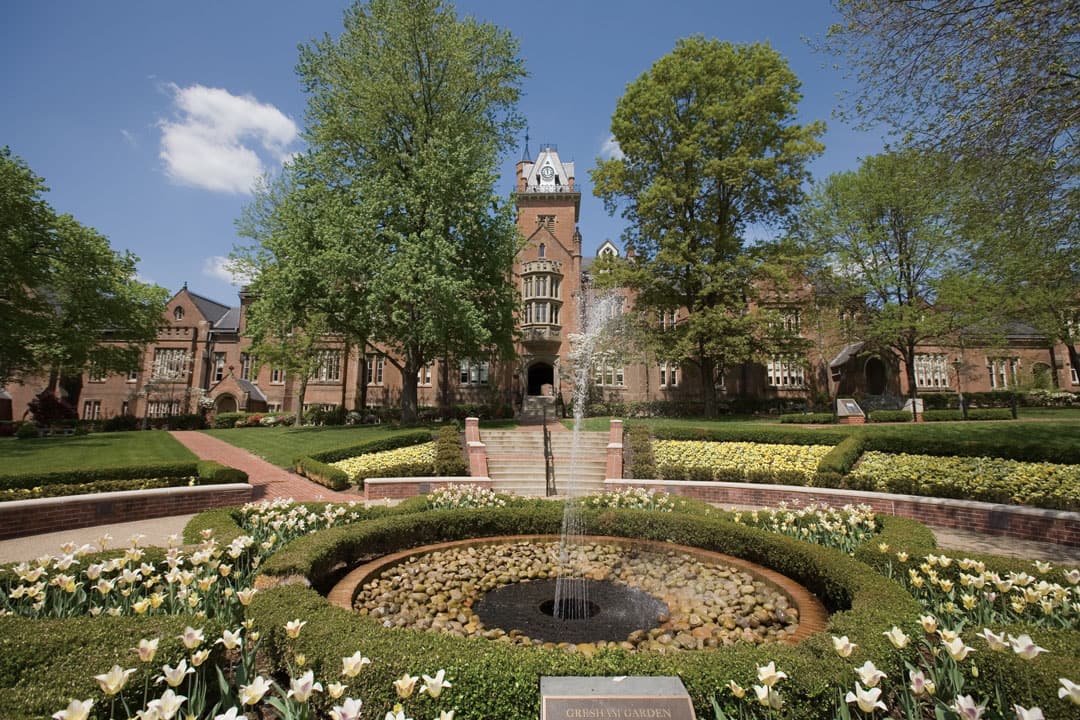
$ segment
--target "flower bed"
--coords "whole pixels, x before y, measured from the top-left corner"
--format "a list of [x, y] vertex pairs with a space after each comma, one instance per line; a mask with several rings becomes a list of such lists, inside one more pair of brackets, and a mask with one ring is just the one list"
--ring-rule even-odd
[[423, 444], [366, 454], [329, 464], [347, 473], [351, 482], [356, 483], [362, 482], [364, 478], [382, 477], [435, 475], [436, 442], [429, 442]]
[[758, 482], [805, 485], [815, 474], [820, 461], [833, 448], [822, 445], [787, 445], [744, 442], [722, 442], [658, 440], [653, 442], [656, 470], [663, 480], [709, 480]]
[[0, 502], [142, 489], [234, 483], [246, 483], [248, 478], [245, 472], [211, 461], [205, 460], [196, 462], [136, 465], [122, 467], [78, 469], [63, 471], [0, 475]]
[[1072, 511], [1080, 510], [1080, 465], [1065, 465], [1049, 463], [1035, 463], [984, 457], [950, 457], [898, 454], [869, 451], [865, 452], [846, 480], [851, 488], [917, 495], [969, 499], [990, 502], [1018, 504]]

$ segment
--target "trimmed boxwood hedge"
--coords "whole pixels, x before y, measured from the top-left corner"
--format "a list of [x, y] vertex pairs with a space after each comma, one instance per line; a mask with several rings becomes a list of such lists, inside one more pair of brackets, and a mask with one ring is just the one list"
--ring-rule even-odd
[[148, 464], [108, 468], [75, 469], [60, 471], [0, 475], [0, 500], [9, 500], [89, 494], [104, 492], [172, 487], [187, 483], [186, 478], [196, 477], [199, 485], [234, 483], [246, 483], [249, 477], [243, 471], [212, 461]]
[[[797, 718], [826, 717], [823, 708], [837, 683], [846, 684], [852, 669], [833, 654], [828, 637], [818, 635], [796, 646], [732, 647], [673, 656], [629, 655], [620, 651], [603, 651], [593, 659], [530, 648], [505, 648], [495, 643], [384, 629], [377, 621], [335, 608], [313, 590], [292, 585], [261, 592], [249, 610], [259, 626], [268, 629], [266, 648], [279, 666], [295, 651], [303, 652], [314, 667], [336, 672], [341, 658], [361, 649], [376, 662], [358, 678], [360, 695], [376, 707], [392, 704], [390, 681], [406, 671], [431, 673], [444, 666], [458, 691], [454, 693], [462, 719], [538, 715], [537, 675], [544, 674], [679, 674], [687, 684], [699, 713], [707, 713], [708, 698], [730, 677], [749, 682], [756, 666], [773, 658], [792, 678], [784, 693]], [[586, 524], [591, 533], [669, 541], [731, 554], [772, 568], [801, 582], [833, 610], [833, 632], [847, 635], [877, 656], [888, 657], [887, 642], [879, 633], [895, 624], [914, 630], [920, 606], [896, 584], [838, 552], [716, 518], [674, 513], [605, 510], [586, 513]], [[315, 587], [325, 586], [332, 574], [361, 555], [386, 553], [406, 547], [462, 538], [504, 534], [557, 534], [563, 513], [560, 504], [540, 502], [513, 508], [465, 511], [456, 510], [394, 515], [360, 524], [327, 530], [296, 540], [263, 564], [262, 574], [274, 576], [304, 576]], [[288, 641], [278, 629], [296, 616], [309, 620], [308, 628], [298, 641]]]
[[911, 412], [906, 410], [877, 410], [869, 413], [867, 417], [868, 421], [872, 423], [901, 423], [913, 421], [913, 416]]
[[834, 445], [850, 434], [851, 430], [845, 427], [825, 428], [779, 427], [763, 425], [750, 426], [744, 425], [732, 425], [731, 427], [717, 426], [706, 428], [682, 427], [658, 427], [653, 432], [654, 438], [664, 440], [698, 440], [716, 442], [750, 442], [768, 444], [808, 445]]
[[321, 462], [310, 457], [299, 457], [294, 462], [294, 468], [297, 473], [311, 480], [336, 491], [346, 490], [350, 483], [348, 474], [344, 471], [327, 463]]
[[831, 413], [794, 413], [790, 414], [784, 414], [779, 416], [779, 422], [782, 424], [836, 424], [836, 417]]

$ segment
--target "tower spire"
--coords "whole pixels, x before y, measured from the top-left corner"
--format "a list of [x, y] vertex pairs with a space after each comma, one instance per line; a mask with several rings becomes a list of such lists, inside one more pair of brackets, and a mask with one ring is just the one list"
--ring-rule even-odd
[[525, 134], [524, 139], [524, 143], [523, 152], [521, 160], [523, 162], [531, 162], [529, 150], [529, 135], [528, 126], [526, 126]]

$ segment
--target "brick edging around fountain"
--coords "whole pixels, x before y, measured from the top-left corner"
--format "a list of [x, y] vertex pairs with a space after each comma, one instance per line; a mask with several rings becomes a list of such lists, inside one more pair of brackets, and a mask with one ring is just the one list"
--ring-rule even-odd
[[692, 498], [719, 505], [738, 505], [774, 507], [782, 502], [806, 505], [817, 503], [837, 507], [849, 504], [862, 504], [870, 506], [874, 512], [913, 519], [930, 526], [964, 529], [989, 535], [997, 535], [1069, 546], [1080, 546], [1080, 513], [957, 499], [925, 497], [839, 489], [744, 483], [676, 481], [633, 479], [605, 480], [605, 487], [612, 491], [636, 487], [655, 490]]
[[109, 523], [124, 522], [195, 513], [212, 508], [237, 506], [251, 501], [253, 488], [244, 482], [216, 485], [190, 486], [109, 492], [86, 495], [19, 500], [0, 503], [0, 539], [8, 539], [50, 532], [95, 526]]
[[364, 501], [394, 500], [410, 498], [419, 495], [426, 494], [443, 487], [453, 487], [457, 485], [474, 485], [488, 490], [492, 489], [492, 481], [487, 477], [440, 477], [425, 476], [421, 477], [393, 477], [365, 479], [362, 492]]

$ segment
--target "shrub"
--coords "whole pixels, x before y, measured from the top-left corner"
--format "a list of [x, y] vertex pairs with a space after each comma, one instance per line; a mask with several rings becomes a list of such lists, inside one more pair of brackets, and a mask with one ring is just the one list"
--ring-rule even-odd
[[352, 482], [358, 483], [366, 478], [431, 476], [435, 474], [436, 446], [434, 442], [419, 444], [373, 453], [368, 453], [336, 462], [331, 465], [347, 473]]
[[40, 435], [35, 424], [31, 422], [24, 422], [19, 425], [14, 434], [17, 439], [27, 439], [36, 438]]
[[321, 426], [337, 426], [344, 425], [346, 421], [347, 413], [346, 409], [342, 406], [336, 405], [315, 405], [307, 410], [304, 414], [304, 420], [305, 424]]
[[132, 415], [118, 415], [107, 419], [102, 426], [103, 432], [114, 432], [133, 431], [139, 429], [139, 419]]
[[974, 408], [968, 410], [968, 420], [1008, 420], [1013, 419], [1012, 411], [1007, 409], [984, 408], [986, 409]]
[[627, 476], [631, 478], [644, 479], [658, 478], [655, 460], [653, 452], [651, 434], [647, 425], [626, 425], [624, 432], [624, 436], [629, 459], [627, 466]]
[[40, 425], [47, 425], [60, 422], [73, 421], [78, 419], [77, 411], [65, 400], [58, 397], [55, 393], [45, 390], [33, 397], [27, 406], [36, 423]]
[[779, 421], [783, 424], [832, 424], [836, 422], [835, 416], [831, 413], [796, 413], [794, 414], [784, 414], [779, 417]]
[[911, 412], [906, 410], [877, 410], [869, 413], [868, 418], [869, 422], [876, 423], [893, 423], [912, 422], [914, 418]]
[[[817, 467], [817, 471], [819, 475], [823, 473], [845, 475], [849, 473], [863, 452], [865, 443], [864, 436], [860, 433], [854, 433], [841, 441], [823, 456]], [[827, 485], [834, 488], [834, 485]]]
[[850, 434], [850, 429], [837, 427], [825, 428], [779, 427], [764, 425], [733, 424], [729, 427], [724, 425], [709, 427], [657, 427], [652, 432], [655, 439], [662, 440], [697, 440], [715, 442], [739, 442], [784, 445], [834, 445]]
[[244, 471], [209, 460], [202, 460], [197, 463], [197, 471], [199, 479], [199, 484], [247, 483], [249, 478]]
[[247, 417], [250, 413], [238, 412], [218, 413], [213, 419], [212, 425], [214, 429], [224, 429], [237, 427], [239, 421]]
[[153, 478], [192, 477], [197, 475], [197, 462], [183, 462], [126, 466], [110, 468], [77, 468], [72, 470], [0, 475], [0, 489], [31, 488], [38, 486], [76, 484], [105, 480], [127, 480]]
[[174, 415], [167, 419], [167, 425], [169, 430], [199, 430], [204, 429], [208, 426], [205, 419], [202, 414], [194, 413]]
[[1080, 466], [1028, 463], [988, 457], [947, 457], [867, 452], [849, 477], [850, 482], [876, 491], [948, 498], [963, 498], [986, 502], [1021, 504], [1070, 511], [1080, 510]]
[[457, 477], [469, 475], [469, 463], [462, 445], [461, 436], [456, 426], [447, 426], [440, 429], [437, 434], [436, 441], [434, 472], [437, 476]]
[[294, 461], [294, 468], [297, 473], [311, 480], [336, 491], [344, 490], [350, 485], [350, 479], [348, 473], [341, 469], [314, 459], [310, 457], [300, 457]]
[[963, 413], [959, 410], [925, 410], [923, 414], [923, 420], [927, 422], [950, 421], [959, 421], [963, 420]]

